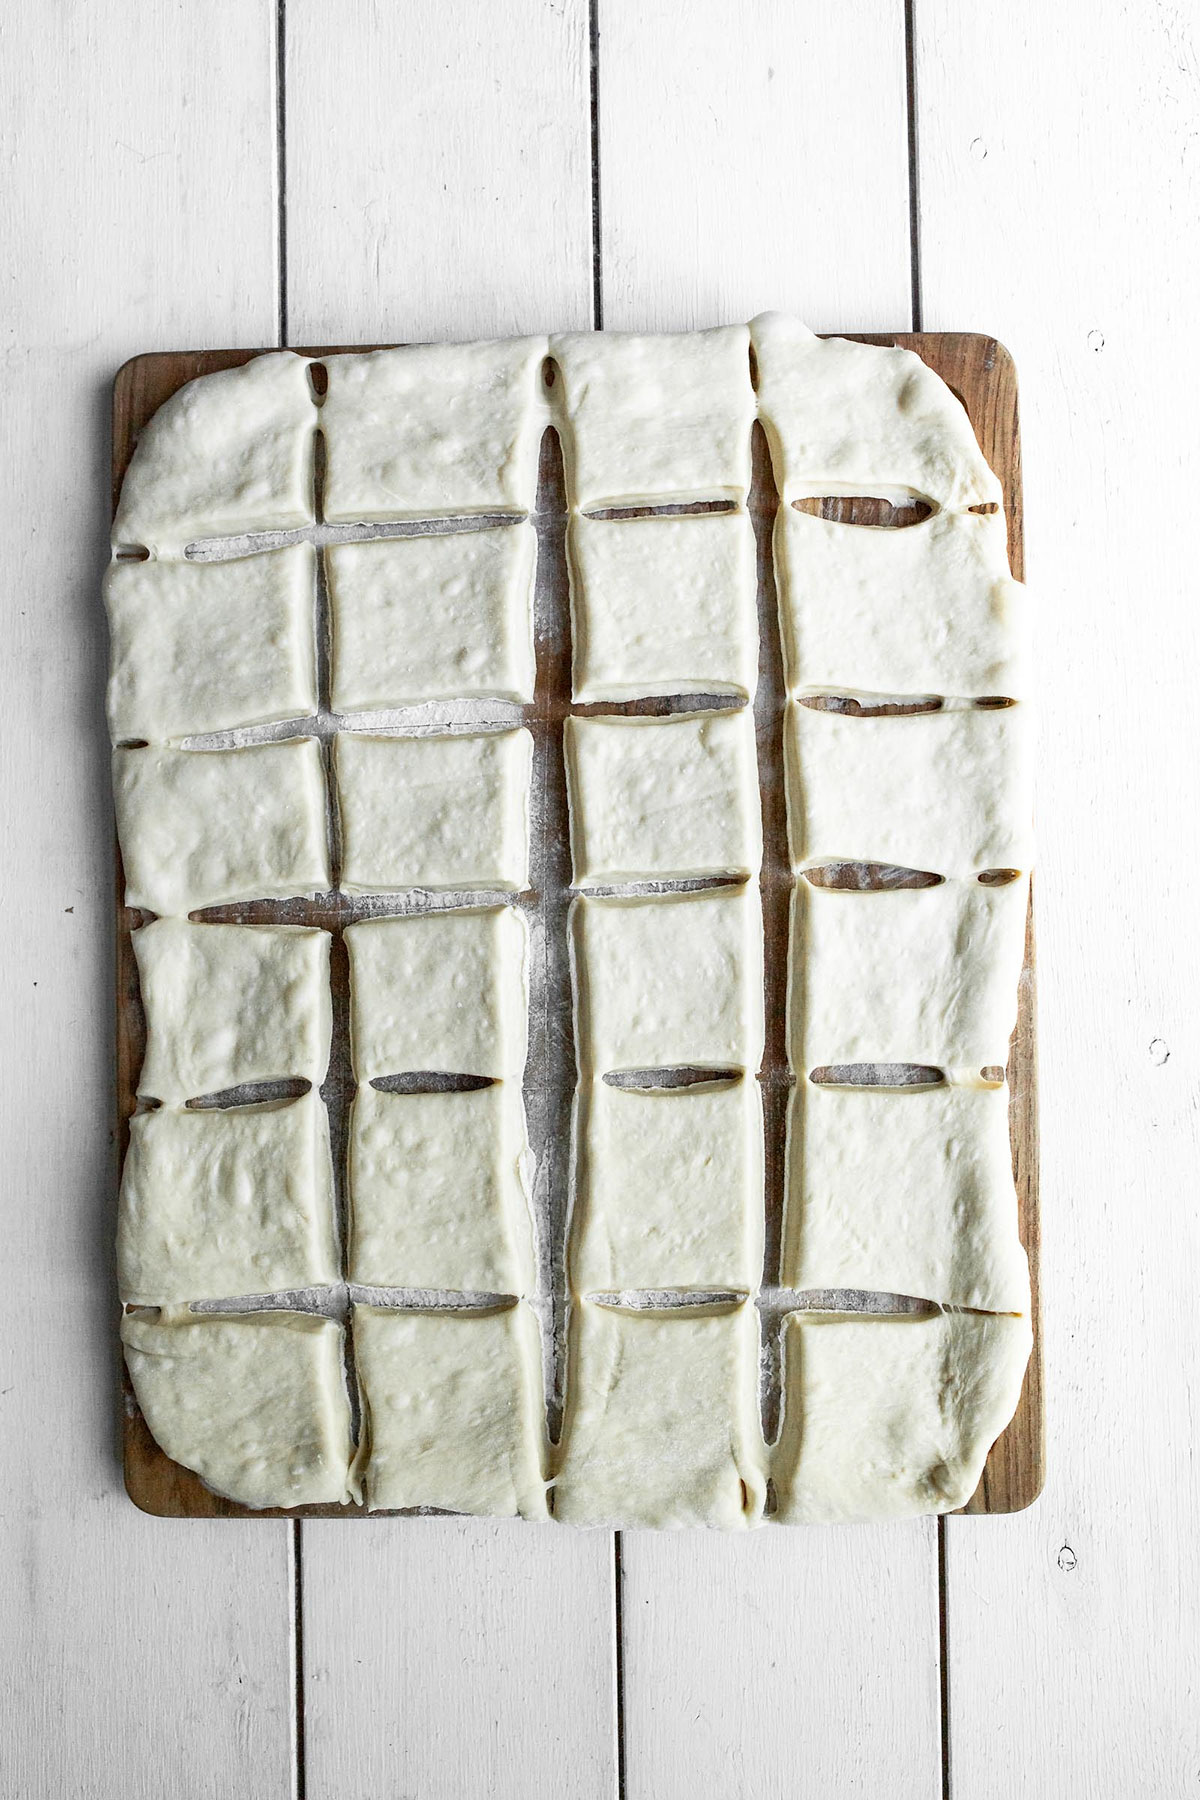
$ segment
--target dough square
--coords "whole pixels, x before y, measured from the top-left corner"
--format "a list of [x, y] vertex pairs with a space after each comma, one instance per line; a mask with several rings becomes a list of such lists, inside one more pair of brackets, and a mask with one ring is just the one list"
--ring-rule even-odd
[[600, 1081], [587, 1086], [579, 1095], [580, 1159], [572, 1230], [570, 1263], [573, 1288], [577, 1293], [680, 1289], [753, 1291], [761, 1278], [763, 1249], [763, 1115], [757, 1081], [749, 1076], [732, 1082], [699, 1083], [680, 1088], [623, 1089]]
[[367, 1504], [373, 1510], [430, 1507], [468, 1514], [546, 1519], [540, 1337], [535, 1316], [525, 1303], [484, 1311], [390, 1311], [358, 1303], [353, 1310], [353, 1338], [369, 1451], [365, 1474]]
[[486, 697], [531, 703], [534, 691], [533, 588], [537, 535], [527, 522], [497, 529], [400, 537], [328, 546], [325, 551], [333, 632], [332, 706], [335, 713], [396, 707], [457, 698]]
[[328, 385], [320, 416], [326, 451], [324, 514], [329, 522], [367, 521], [482, 512], [531, 511], [535, 505], [539, 452], [545, 413], [540, 370], [548, 347], [544, 338], [516, 338], [463, 344], [428, 344], [326, 358]]
[[431, 1072], [505, 1078], [520, 1084], [526, 1058], [528, 929], [523, 915], [510, 906], [424, 913], [356, 923], [344, 931], [350, 962], [352, 1052], [355, 1075], [360, 1082], [391, 1074]]
[[348, 1279], [363, 1286], [510, 1294], [529, 1294], [535, 1282], [531, 1219], [522, 1170], [526, 1149], [525, 1123], [520, 1088], [497, 1082], [479, 1090], [397, 1093], [360, 1086], [352, 1108], [349, 1153], [349, 1201], [352, 1224]]
[[117, 1257], [121, 1299], [127, 1303], [166, 1304], [282, 1291], [332, 1283], [338, 1279], [332, 1205], [332, 1178], [326, 1109], [312, 1091], [296, 1101], [226, 1109], [186, 1110], [165, 1107], [133, 1116], [121, 1185]]
[[124, 479], [112, 534], [114, 546], [143, 546], [159, 556], [181, 556], [189, 543], [202, 538], [302, 527], [314, 521], [312, 463], [317, 412], [308, 381], [309, 360], [286, 351], [262, 354], [239, 367], [207, 374], [191, 381], [160, 406], [141, 434]]
[[763, 1051], [762, 924], [758, 893], [752, 888], [726, 888], [637, 899], [581, 898], [572, 904], [576, 1002], [576, 1047], [583, 1073], [689, 1066], [756, 1070]]
[[576, 702], [623, 701], [644, 696], [725, 692], [752, 699], [758, 682], [756, 551], [752, 523], [744, 511], [718, 513], [605, 520], [574, 514], [568, 524], [567, 546], [571, 580], [573, 691]]
[[126, 883], [126, 905], [174, 916], [229, 901], [323, 893], [330, 888], [324, 773], [319, 744], [314, 738], [294, 738], [247, 747], [214, 751], [118, 748], [113, 755], [114, 798]]
[[172, 1460], [197, 1472], [214, 1492], [253, 1508], [345, 1503], [359, 1497], [351, 1463], [349, 1408], [342, 1369], [342, 1328], [333, 1320], [291, 1312], [203, 1317], [184, 1323], [126, 1315], [120, 1330], [133, 1388], [152, 1436]]
[[219, 562], [117, 562], [110, 565], [104, 586], [110, 633], [109, 725], [113, 740], [140, 739], [157, 742], [315, 713], [318, 704], [314, 632], [315, 552], [305, 543], [281, 550]]
[[1015, 1413], [1032, 1342], [1028, 1318], [969, 1315], [885, 1316], [791, 1314], [784, 1324], [784, 1418], [772, 1465], [781, 1523], [864, 1522], [951, 1511], [965, 1504], [976, 1489], [989, 1449]]
[[850, 891], [799, 885], [793, 916], [789, 1019], [792, 1065], [800, 1072], [823, 1066], [863, 1063], [908, 1063], [938, 1067], [965, 1085], [978, 1084], [981, 1067], [1005, 1066], [1016, 1016], [1018, 980], [1023, 965], [1028, 879], [997, 887], [953, 879], [935, 887], [914, 890]]
[[928, 1088], [837, 1087], [804, 1083], [794, 1091], [790, 1111], [782, 1283], [797, 1289], [854, 1289], [896, 1293], [986, 1311], [1028, 1311], [1030, 1295], [1028, 1266], [1019, 1238], [1009, 1135], [1007, 1088], [970, 1088], [945, 1084]]
[[147, 1027], [146, 1050], [137, 1091], [168, 1103], [198, 1098], [249, 1083], [302, 1078], [319, 1087], [328, 1069], [331, 1035], [330, 934], [307, 927], [202, 923], [163, 917], [132, 933]]
[[769, 441], [777, 488], [785, 502], [803, 495], [852, 494], [893, 496], [913, 493], [947, 509], [1002, 502], [1001, 484], [987, 465], [962, 404], [943, 381], [913, 351], [817, 337], [798, 320], [779, 313], [765, 313], [752, 321], [749, 329], [757, 363], [758, 410]]
[[595, 332], [567, 334], [550, 339], [550, 352], [560, 375], [564, 458], [569, 502], [573, 509], [725, 498], [742, 503], [750, 485], [750, 442], [755, 409], [749, 374], [749, 333], [744, 324], [691, 333], [647, 335]]
[[565, 732], [575, 884], [582, 886], [652, 879], [757, 873], [762, 857], [761, 813], [753, 716], [747, 707], [734, 712], [710, 710], [667, 717], [567, 718]]
[[1029, 692], [1026, 590], [1010, 576], [1004, 515], [940, 512], [915, 525], [896, 529], [859, 527], [825, 520], [784, 504], [778, 511], [774, 535], [774, 554], [787, 686], [792, 693], [1022, 698]]
[[794, 868], [838, 862], [873, 862], [958, 877], [999, 869], [1028, 870], [1032, 859], [1032, 719], [1027, 703], [998, 709], [945, 710], [922, 714], [858, 717], [789, 702], [784, 738], [789, 834]]
[[529, 840], [529, 795], [533, 741], [529, 732], [523, 729], [497, 733], [385, 738], [340, 732], [335, 741], [335, 764], [342, 833], [342, 889], [349, 893], [387, 892], [411, 888], [521, 890], [528, 886]]
[[691, 1307], [662, 1311], [616, 1309], [584, 1301], [576, 1303], [570, 1341], [566, 1420], [554, 1490], [554, 1517], [568, 1524], [666, 1528], [704, 1526], [739, 1530], [760, 1521], [765, 1487], [758, 1413], [758, 1330], [753, 1305]]

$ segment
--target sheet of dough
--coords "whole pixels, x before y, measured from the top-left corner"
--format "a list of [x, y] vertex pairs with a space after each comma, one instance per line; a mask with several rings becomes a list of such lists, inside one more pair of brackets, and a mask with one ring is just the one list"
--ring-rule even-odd
[[318, 707], [314, 630], [315, 559], [310, 545], [300, 544], [282, 550], [220, 562], [115, 562], [107, 570], [104, 589], [110, 629], [109, 727], [114, 740], [143, 739], [160, 742], [252, 724], [312, 715]]
[[309, 386], [308, 359], [285, 351], [261, 354], [240, 367], [206, 374], [188, 383], [162, 405], [142, 431], [124, 480], [112, 534], [115, 546], [144, 546], [159, 556], [180, 556], [193, 540], [271, 529], [299, 528], [314, 521], [312, 459], [317, 411]]
[[749, 1076], [733, 1082], [702, 1083], [680, 1088], [627, 1089], [596, 1081], [582, 1089], [577, 1103], [580, 1156], [572, 1225], [570, 1264], [572, 1287], [577, 1293], [680, 1289], [753, 1291], [761, 1279], [763, 1251], [763, 1114], [757, 1081]]
[[790, 702], [786, 711], [784, 741], [789, 833], [794, 868], [841, 862], [869, 862], [961, 877], [998, 869], [1028, 870], [1032, 860], [1033, 719], [1027, 703], [996, 709], [946, 710], [922, 714], [858, 717]]
[[762, 858], [761, 814], [753, 714], [748, 707], [735, 711], [709, 710], [666, 717], [567, 718], [565, 727], [574, 881], [581, 886], [653, 879], [756, 874]]
[[520, 1084], [526, 1059], [528, 929], [524, 916], [512, 906], [417, 914], [355, 923], [345, 930], [351, 977], [351, 1036], [354, 1071], [359, 1082], [395, 1073], [432, 1072], [506, 1078]]
[[790, 1103], [782, 1283], [797, 1289], [861, 1289], [910, 1295], [943, 1304], [995, 1312], [1029, 1310], [1029, 1267], [1019, 1239], [1009, 1135], [1007, 1088], [846, 1088], [800, 1083]]
[[331, 1036], [330, 937], [326, 931], [306, 927], [199, 923], [164, 917], [132, 933], [147, 1028], [146, 1050], [137, 1092], [169, 1103], [198, 1098], [248, 1083], [301, 1078], [319, 1087], [328, 1069]]
[[575, 976], [576, 1048], [583, 1074], [665, 1067], [758, 1068], [763, 1052], [763, 955], [761, 910], [757, 890], [746, 886], [634, 899], [581, 898], [572, 905], [572, 942]]
[[789, 1040], [792, 1065], [799, 1073], [823, 1066], [874, 1062], [923, 1064], [943, 1069], [965, 1085], [978, 1083], [980, 1068], [1007, 1065], [1009, 1040], [1016, 1021], [1018, 980], [1023, 963], [1028, 879], [995, 888], [971, 880], [954, 880], [926, 889], [859, 892], [817, 888], [801, 880], [793, 909], [789, 1005]]
[[790, 692], [1024, 698], [1030, 691], [1026, 591], [1009, 573], [1006, 524], [1002, 514], [936, 513], [917, 525], [897, 529], [860, 527], [827, 521], [784, 504], [778, 511], [774, 535], [774, 557], [787, 684]]
[[369, 1447], [365, 1479], [368, 1506], [373, 1510], [431, 1507], [469, 1514], [546, 1519], [540, 1337], [536, 1319], [527, 1304], [489, 1311], [389, 1311], [359, 1304], [353, 1308], [353, 1339]]
[[521, 1087], [498, 1082], [489, 1087], [465, 1092], [394, 1093], [360, 1085], [351, 1114], [348, 1174], [351, 1239], [348, 1279], [365, 1286], [523, 1295], [532, 1292], [535, 1282], [531, 1218], [522, 1171], [527, 1150]]
[[966, 1503], [976, 1489], [989, 1449], [1015, 1412], [1032, 1343], [1029, 1319], [965, 1314], [897, 1317], [792, 1314], [784, 1325], [784, 1412], [779, 1441], [772, 1460], [780, 1523], [866, 1522], [951, 1511]]
[[117, 748], [113, 754], [114, 797], [126, 884], [126, 904], [164, 915], [181, 915], [203, 907], [234, 901], [322, 893], [330, 888], [324, 769], [316, 738], [294, 738], [243, 748], [198, 752], [166, 748]]
[[571, 584], [573, 692], [577, 702], [622, 701], [648, 695], [727, 692], [751, 699], [758, 683], [758, 648], [755, 540], [748, 514], [736, 512], [605, 520], [574, 514], [568, 524], [567, 547]]
[[765, 1492], [764, 1461], [758, 1422], [758, 1333], [754, 1306], [693, 1307], [662, 1312], [615, 1309], [583, 1301], [575, 1304], [570, 1341], [566, 1419], [554, 1485], [554, 1518], [567, 1524], [667, 1528], [704, 1526], [738, 1530], [759, 1522]]
[[755, 317], [749, 328], [757, 363], [758, 411], [770, 445], [776, 484], [785, 501], [804, 495], [853, 494], [892, 496], [909, 491], [950, 510], [1002, 502], [1002, 487], [984, 459], [963, 406], [942, 380], [913, 351], [817, 337], [798, 320], [778, 312]]
[[335, 740], [335, 766], [342, 835], [342, 889], [349, 893], [387, 892], [411, 888], [521, 890], [528, 886], [529, 846], [529, 795], [533, 741], [527, 729], [495, 733], [382, 738], [341, 732]]
[[152, 1435], [172, 1460], [197, 1472], [216, 1493], [254, 1508], [344, 1503], [359, 1496], [350, 1464], [350, 1417], [342, 1370], [342, 1330], [335, 1321], [291, 1312], [201, 1318], [189, 1323], [167, 1323], [132, 1314], [122, 1319], [121, 1333], [132, 1384]]
[[326, 450], [324, 510], [328, 522], [414, 518], [437, 515], [532, 510], [535, 504], [540, 443], [545, 417], [540, 370], [548, 347], [544, 338], [531, 337], [460, 344], [428, 344], [326, 358], [329, 384], [320, 415]]
[[164, 1107], [132, 1117], [120, 1192], [117, 1253], [120, 1296], [126, 1303], [169, 1304], [275, 1292], [334, 1283], [340, 1276], [334, 1236], [332, 1174], [326, 1108], [312, 1091], [296, 1101], [227, 1109], [191, 1110]]
[[325, 551], [332, 622], [332, 705], [335, 712], [397, 707], [462, 697], [493, 697], [531, 703], [534, 690], [533, 589], [537, 534], [528, 522], [489, 530], [410, 536], [328, 546]]
[[598, 332], [572, 333], [551, 338], [549, 347], [562, 385], [555, 397], [562, 411], [564, 461], [569, 502], [573, 509], [723, 498], [743, 502], [749, 486], [754, 397], [749, 378], [749, 332], [743, 324], [699, 332], [651, 335]]

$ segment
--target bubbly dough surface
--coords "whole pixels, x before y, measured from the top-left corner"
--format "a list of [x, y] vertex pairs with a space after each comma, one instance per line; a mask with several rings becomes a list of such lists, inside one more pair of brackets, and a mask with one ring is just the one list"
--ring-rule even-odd
[[198, 923], [164, 917], [133, 933], [148, 1040], [137, 1092], [168, 1102], [199, 1098], [247, 1083], [302, 1077], [319, 1086], [329, 1066], [331, 1026], [329, 933], [305, 927]]
[[981, 1067], [1005, 1066], [1017, 1009], [1017, 985], [1023, 961], [1028, 880], [991, 888], [972, 880], [951, 880], [933, 888], [866, 892], [819, 889], [801, 880], [793, 909], [789, 1009], [790, 1058], [798, 1072], [821, 1066], [874, 1062], [921, 1064], [956, 1072], [963, 1084], [977, 1083]]
[[757, 1069], [763, 1050], [762, 925], [758, 893], [752, 888], [723, 888], [687, 894], [634, 899], [580, 898], [572, 907], [576, 1002], [576, 1048], [583, 1073], [685, 1066]]
[[351, 969], [351, 1032], [354, 1069], [358, 1079], [422, 1071], [522, 1080], [527, 1044], [526, 1014], [528, 931], [524, 916], [511, 906], [413, 914], [400, 918], [363, 921], [345, 929]]
[[219, 562], [115, 562], [104, 578], [110, 633], [109, 725], [113, 740], [138, 739], [159, 743], [240, 726], [315, 714], [317, 704], [314, 632], [315, 553], [304, 543], [281, 550]]
[[784, 735], [789, 831], [793, 867], [857, 861], [899, 866], [943, 875], [966, 876], [999, 869], [1028, 870], [1032, 857], [1032, 718], [1027, 703], [999, 709], [946, 710], [920, 714], [856, 717], [791, 702], [787, 710]]
[[459, 344], [418, 345], [327, 358], [328, 388], [320, 414], [326, 448], [325, 517], [331, 522], [417, 518], [424, 516], [532, 510], [536, 496], [538, 459], [544, 412], [540, 374], [547, 340], [534, 337]]
[[784, 1411], [780, 1439], [772, 1460], [781, 1523], [864, 1522], [951, 1511], [967, 1502], [977, 1486], [988, 1451], [1015, 1412], [1033, 1337], [1028, 1319], [964, 1314], [897, 1317], [791, 1314], [784, 1325]]
[[313, 522], [312, 458], [317, 412], [308, 381], [308, 360], [285, 350], [258, 356], [240, 367], [211, 373], [189, 382], [159, 408], [142, 432], [124, 479], [112, 534], [114, 546], [143, 546], [161, 556], [181, 556], [189, 543], [202, 538], [299, 527]]
[[780, 507], [774, 533], [774, 555], [787, 684], [792, 693], [1025, 698], [1030, 691], [1026, 592], [1010, 575], [1004, 515], [940, 512], [909, 528], [868, 528], [827, 521], [787, 505]]
[[139, 1315], [126, 1315], [120, 1328], [131, 1380], [149, 1430], [171, 1459], [197, 1472], [216, 1493], [254, 1508], [344, 1503], [359, 1496], [350, 1467], [350, 1413], [341, 1369], [341, 1327], [332, 1320], [292, 1313], [206, 1317], [187, 1323], [158, 1322]]
[[757, 1081], [747, 1076], [735, 1082], [703, 1083], [680, 1088], [627, 1089], [595, 1081], [579, 1096], [580, 1166], [572, 1227], [570, 1269], [576, 1293], [682, 1289], [753, 1291], [762, 1275], [763, 1117]]
[[590, 885], [650, 879], [756, 873], [762, 861], [762, 831], [753, 716], [747, 707], [736, 711], [706, 711], [667, 717], [568, 718], [565, 729], [575, 883]]
[[540, 1338], [536, 1318], [527, 1304], [489, 1311], [390, 1311], [359, 1304], [352, 1310], [355, 1357], [370, 1442], [364, 1482], [370, 1509], [439, 1508], [469, 1514], [546, 1519]]
[[349, 1203], [352, 1222], [349, 1279], [364, 1286], [434, 1289], [472, 1293], [528, 1294], [535, 1282], [531, 1219], [522, 1170], [527, 1147], [520, 1087], [498, 1082], [487, 1088], [461, 1092], [392, 1093], [361, 1085], [353, 1102], [349, 1154]]
[[331, 884], [327, 843], [324, 771], [318, 741], [310, 738], [296, 738], [242, 748], [199, 752], [162, 748], [118, 748], [113, 755], [114, 796], [129, 906], [175, 916], [223, 902], [326, 892]]
[[646, 696], [717, 692], [752, 698], [758, 683], [758, 644], [754, 533], [748, 514], [737, 512], [606, 520], [575, 514], [569, 522], [567, 542], [571, 584], [574, 699], [579, 702], [619, 701]]
[[754, 416], [754, 396], [749, 377], [749, 332], [745, 325], [691, 333], [647, 335], [596, 331], [552, 337], [549, 351], [560, 372], [565, 419], [564, 458], [569, 502], [574, 509], [725, 498], [742, 502], [750, 482], [750, 439]]
[[335, 740], [335, 763], [343, 845], [342, 888], [351, 894], [412, 888], [522, 890], [529, 884], [529, 789], [532, 761], [532, 736], [522, 729], [509, 732], [411, 737], [377, 737], [341, 732]]
[[399, 537], [326, 547], [333, 637], [332, 707], [335, 713], [403, 706], [464, 697], [494, 697], [529, 703], [535, 689], [532, 596], [537, 537], [531, 525], [525, 523], [488, 530]]
[[318, 1095], [312, 1092], [292, 1102], [226, 1109], [188, 1110], [165, 1107], [133, 1116], [122, 1179], [118, 1228], [118, 1272], [121, 1297], [127, 1303], [166, 1304], [276, 1292], [331, 1283], [339, 1279], [332, 1208], [332, 1175], [326, 1110]]
[[903, 1294], [943, 1304], [1002, 1312], [1027, 1312], [1030, 1294], [1027, 1260], [1019, 1240], [1008, 1123], [1009, 1090], [944, 1085], [928, 1088], [839, 1087], [801, 1083], [793, 1094], [790, 1109], [782, 1282], [796, 1289], [862, 1289]]
[[618, 1309], [577, 1301], [572, 1324], [566, 1421], [554, 1491], [554, 1517], [567, 1524], [666, 1528], [700, 1526], [739, 1529], [759, 1522], [765, 1489], [757, 1410], [758, 1336], [754, 1306], [700, 1307], [659, 1312]]

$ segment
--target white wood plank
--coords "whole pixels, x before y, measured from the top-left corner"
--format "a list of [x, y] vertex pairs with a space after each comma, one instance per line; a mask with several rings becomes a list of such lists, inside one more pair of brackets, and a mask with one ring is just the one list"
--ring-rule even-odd
[[213, 0], [167, 11], [120, 0], [69, 0], [57, 7], [12, 9], [5, 20], [0, 126], [5, 174], [5, 413], [10, 532], [6, 547], [0, 891], [9, 947], [0, 978], [5, 1077], [0, 1093], [5, 1192], [0, 1252], [8, 1277], [0, 1385], [6, 1464], [0, 1555], [8, 1599], [0, 1642], [0, 1688], [10, 1699], [0, 1746], [0, 1792], [30, 1800], [114, 1794], [145, 1800], [168, 1794], [287, 1796], [292, 1781], [288, 1527], [262, 1522], [181, 1525], [144, 1518], [124, 1496], [118, 1462], [116, 1302], [110, 1250], [115, 1218], [112, 1154], [111, 814], [102, 708], [104, 641], [99, 581], [106, 554], [110, 384], [118, 364], [137, 350], [273, 340], [276, 293], [271, 25], [265, 8], [227, 9]]
[[666, 0], [644, 6], [599, 1], [599, 121], [604, 324], [610, 328], [679, 329], [745, 319], [768, 307], [796, 311], [816, 330], [899, 329], [909, 325], [910, 287], [904, 10], [899, 0], [841, 0], [841, 4], [799, 8], [788, 0]]
[[1193, 1449], [1200, 1370], [1195, 1323], [1198, 1001], [1195, 921], [1200, 893], [1200, 775], [1193, 741], [1198, 628], [1194, 542], [1196, 421], [1200, 413], [1194, 293], [1200, 253], [1196, 35], [1185, 8], [1015, 2], [980, 32], [977, 14], [942, 0], [919, 0], [917, 81], [925, 325], [996, 331], [1014, 352], [1022, 384], [1030, 579], [1039, 596], [1043, 706], [1038, 787], [1044, 1270], [1049, 1440], [1047, 1492], [1031, 1511], [1008, 1520], [951, 1520], [947, 1542], [952, 1791], [960, 1796], [1194, 1794], [1200, 1765], [1196, 1612], [1200, 1557]]

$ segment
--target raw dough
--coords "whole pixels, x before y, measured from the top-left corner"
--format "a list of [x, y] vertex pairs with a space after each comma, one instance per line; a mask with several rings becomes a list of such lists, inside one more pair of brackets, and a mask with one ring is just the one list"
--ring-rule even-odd
[[1018, 1233], [1008, 1122], [1009, 1090], [944, 1085], [927, 1088], [838, 1087], [800, 1083], [791, 1100], [782, 1282], [797, 1289], [862, 1289], [910, 1295], [939, 1303], [1000, 1312], [1029, 1310], [1029, 1275]]
[[125, 476], [112, 534], [115, 546], [144, 546], [159, 556], [181, 556], [188, 544], [198, 539], [304, 526], [313, 522], [312, 458], [317, 412], [310, 389], [307, 359], [286, 351], [259, 355], [240, 367], [212, 373], [189, 382], [161, 406], [143, 430]]
[[802, 880], [797, 889], [790, 965], [789, 1032], [792, 1065], [799, 1072], [822, 1066], [873, 1062], [921, 1064], [940, 1068], [966, 1085], [977, 1084], [981, 1067], [1005, 1066], [1017, 1008], [1017, 986], [1023, 960], [1028, 879], [995, 888], [971, 880], [952, 880], [927, 889], [860, 892], [817, 888]]
[[526, 1304], [486, 1311], [389, 1311], [359, 1304], [353, 1308], [353, 1337], [369, 1450], [365, 1478], [370, 1509], [432, 1507], [470, 1514], [546, 1519], [540, 1337], [535, 1316]]
[[159, 1109], [133, 1116], [121, 1185], [117, 1252], [120, 1296], [127, 1303], [163, 1304], [261, 1294], [334, 1283], [339, 1274], [333, 1224], [331, 1163], [326, 1108], [312, 1091], [296, 1101], [218, 1110]]
[[1002, 489], [983, 456], [964, 408], [946, 385], [913, 351], [816, 337], [799, 321], [781, 313], [765, 313], [751, 321], [750, 331], [757, 362], [758, 411], [769, 440], [776, 484], [784, 501], [804, 495], [848, 494], [893, 496], [913, 493], [944, 508], [1001, 503]]
[[1032, 857], [1032, 717], [1027, 703], [999, 709], [946, 710], [922, 714], [857, 717], [790, 702], [787, 710], [784, 739], [789, 831], [794, 868], [837, 862], [873, 862], [947, 875], [970, 875], [996, 869], [1028, 870]]
[[326, 892], [331, 884], [328, 856], [324, 773], [319, 744], [315, 738], [294, 738], [245, 748], [198, 752], [165, 748], [118, 748], [113, 755], [114, 797], [126, 883], [126, 904], [173, 916], [224, 902]]
[[414, 518], [437, 515], [532, 510], [535, 503], [539, 452], [545, 412], [540, 375], [547, 340], [534, 337], [460, 344], [430, 344], [326, 358], [328, 389], [320, 414], [326, 446], [325, 517], [329, 522]]
[[104, 579], [110, 631], [109, 725], [113, 740], [143, 739], [160, 742], [247, 725], [314, 714], [318, 705], [314, 634], [314, 551], [308, 544], [222, 562], [115, 562]]
[[133, 1388], [152, 1435], [171, 1459], [197, 1472], [216, 1493], [254, 1508], [343, 1503], [360, 1497], [350, 1466], [350, 1417], [342, 1370], [342, 1330], [334, 1320], [288, 1312], [169, 1323], [129, 1314], [122, 1321], [121, 1333]]
[[528, 804], [533, 742], [529, 732], [523, 729], [498, 733], [381, 738], [340, 732], [335, 741], [335, 764], [342, 833], [342, 889], [350, 894], [413, 888], [521, 890], [528, 886], [529, 834]]
[[520, 1084], [525, 1062], [528, 929], [523, 915], [512, 907], [422, 913], [353, 924], [345, 932], [351, 971], [351, 1031], [354, 1071], [358, 1080], [417, 1071], [509, 1078]]
[[461, 697], [494, 697], [529, 703], [534, 694], [533, 587], [537, 534], [528, 522], [497, 529], [400, 537], [330, 546], [326, 550], [333, 635], [332, 707], [337, 712], [404, 706]]
[[352, 1227], [348, 1279], [363, 1286], [527, 1295], [535, 1284], [531, 1223], [522, 1170], [527, 1145], [520, 1087], [498, 1082], [481, 1090], [393, 1094], [365, 1085], [358, 1089], [351, 1116], [348, 1183]]
[[640, 696], [729, 692], [749, 699], [757, 686], [758, 646], [754, 533], [747, 513], [736, 512], [605, 520], [573, 515], [568, 526], [567, 545], [571, 585], [574, 699], [579, 702], [622, 701]]
[[781, 1523], [862, 1522], [950, 1511], [966, 1503], [976, 1489], [988, 1451], [1015, 1411], [1033, 1339], [1028, 1318], [946, 1315], [898, 1317], [792, 1314], [784, 1325], [784, 1416], [772, 1465]]
[[577, 1301], [571, 1332], [566, 1421], [554, 1489], [554, 1517], [568, 1524], [666, 1528], [699, 1526], [740, 1529], [759, 1522], [765, 1491], [762, 1449], [757, 1416], [758, 1335], [754, 1305], [689, 1307], [659, 1312], [609, 1308]]
[[746, 325], [735, 325], [702, 332], [653, 335], [589, 332], [552, 337], [549, 348], [563, 385], [556, 396], [563, 413], [563, 445], [568, 497], [573, 509], [725, 498], [743, 502], [749, 486], [754, 397], [749, 378], [749, 335]]
[[1002, 514], [936, 513], [912, 527], [868, 528], [827, 521], [786, 505], [779, 508], [774, 534], [774, 556], [787, 684], [791, 692], [1021, 698], [1029, 693], [1026, 590], [1009, 574], [1006, 524]]
[[757, 1070], [763, 1050], [762, 923], [758, 892], [749, 886], [634, 899], [577, 899], [572, 906], [576, 1009], [576, 1047], [583, 1073], [689, 1066]]
[[756, 873], [761, 863], [762, 835], [753, 715], [747, 707], [737, 711], [704, 711], [667, 717], [567, 718], [565, 729], [575, 883], [581, 886], [652, 879]]
[[588, 1084], [578, 1096], [580, 1161], [572, 1228], [570, 1265], [573, 1289], [579, 1293], [682, 1289], [753, 1291], [762, 1275], [763, 1115], [757, 1081], [747, 1076], [734, 1082], [701, 1083], [679, 1088], [620, 1089], [600, 1081]]

